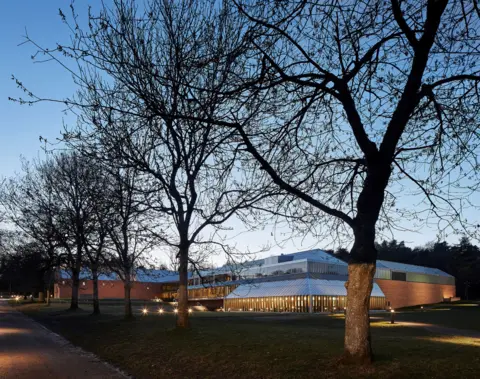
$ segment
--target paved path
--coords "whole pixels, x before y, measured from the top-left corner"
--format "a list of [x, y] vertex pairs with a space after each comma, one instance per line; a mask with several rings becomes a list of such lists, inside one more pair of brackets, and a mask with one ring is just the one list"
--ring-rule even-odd
[[61, 337], [47, 330], [40, 325], [9, 306], [0, 302], [0, 379], [24, 379], [89, 378], [97, 379], [104, 378], [125, 378], [127, 377], [99, 360], [93, 355], [73, 346]]

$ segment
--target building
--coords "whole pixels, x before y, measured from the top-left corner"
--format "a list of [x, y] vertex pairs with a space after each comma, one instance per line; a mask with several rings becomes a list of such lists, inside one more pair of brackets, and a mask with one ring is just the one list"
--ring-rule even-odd
[[[345, 284], [348, 278], [348, 265], [343, 261], [319, 249], [288, 254], [284, 254], [248, 262], [238, 265], [225, 265], [220, 268], [193, 273], [189, 279], [189, 302], [193, 305], [202, 305], [210, 309], [222, 309], [234, 311], [261, 311], [320, 312], [342, 310], [347, 307]], [[440, 270], [425, 267], [378, 260], [370, 302], [370, 309], [398, 308], [423, 304], [437, 303], [455, 297], [455, 278]], [[153, 270], [139, 269], [136, 274], [131, 292], [132, 299], [172, 301], [176, 299], [179, 279], [176, 273], [164, 270]], [[102, 274], [99, 278], [99, 299], [119, 299], [124, 297], [123, 282], [115, 275]], [[55, 286], [55, 298], [67, 298], [71, 296], [71, 281], [65, 271], [61, 271]], [[81, 275], [80, 298], [92, 298], [93, 287], [87, 271]]]
[[[210, 308], [217, 308], [223, 306], [225, 310], [316, 312], [341, 310], [347, 307], [345, 283], [348, 278], [348, 264], [319, 249], [295, 253], [275, 256], [250, 262], [237, 267], [225, 266], [218, 269], [194, 274], [190, 281], [189, 292], [189, 300], [193, 303], [199, 303]], [[378, 260], [369, 309], [384, 309], [388, 307], [397, 308], [422, 304], [437, 303], [455, 296], [455, 278], [437, 269]]]
[[[179, 276], [176, 272], [165, 270], [138, 269], [134, 277], [131, 290], [131, 299], [144, 300], [148, 300], [158, 298], [173, 299], [175, 293], [178, 289]], [[115, 274], [100, 274], [98, 278], [98, 285], [99, 299], [124, 299], [124, 285], [122, 280]], [[72, 282], [70, 273], [65, 270], [58, 270], [56, 274], [56, 278], [54, 286], [54, 298], [70, 298]], [[79, 299], [91, 299], [93, 296], [93, 282], [91, 278], [91, 272], [83, 269], [80, 275]]]

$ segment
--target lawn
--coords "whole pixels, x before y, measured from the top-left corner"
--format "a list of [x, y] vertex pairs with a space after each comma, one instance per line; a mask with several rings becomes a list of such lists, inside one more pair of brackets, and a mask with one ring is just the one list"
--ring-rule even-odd
[[90, 309], [86, 308], [77, 312], [65, 312], [66, 305], [55, 304], [48, 308], [42, 305], [29, 304], [17, 306], [24, 312], [81, 347], [93, 352], [138, 378], [361, 378], [478, 378], [480, 369], [480, 340], [470, 337], [448, 336], [431, 332], [422, 327], [410, 326], [415, 322], [425, 324], [479, 330], [480, 306], [444, 306], [422, 311], [415, 309], [396, 313], [396, 324], [390, 325], [388, 314], [372, 314], [372, 336], [376, 361], [373, 367], [359, 369], [339, 364], [338, 359], [342, 352], [344, 320], [343, 315], [330, 316], [322, 315], [289, 315], [258, 313], [193, 313], [191, 330], [179, 331], [174, 329], [175, 316], [171, 313], [157, 314], [152, 306], [147, 316], [140, 315], [140, 308], [136, 308], [137, 316], [133, 322], [124, 321], [121, 316], [121, 307], [109, 306], [103, 307], [104, 314], [98, 317], [89, 315]]

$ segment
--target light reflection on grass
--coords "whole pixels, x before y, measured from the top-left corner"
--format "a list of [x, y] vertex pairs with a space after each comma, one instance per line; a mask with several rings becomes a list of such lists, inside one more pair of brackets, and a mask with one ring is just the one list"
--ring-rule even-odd
[[467, 337], [461, 336], [445, 336], [443, 337], [419, 337], [419, 339], [425, 340], [427, 341], [444, 343], [461, 345], [468, 346], [480, 347], [480, 339], [478, 338]]

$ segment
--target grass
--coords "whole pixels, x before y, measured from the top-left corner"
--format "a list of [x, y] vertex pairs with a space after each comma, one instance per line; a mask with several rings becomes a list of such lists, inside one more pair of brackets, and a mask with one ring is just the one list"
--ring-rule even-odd
[[414, 309], [396, 314], [397, 323], [391, 326], [388, 314], [380, 314], [372, 316], [372, 336], [376, 362], [372, 367], [358, 369], [339, 364], [338, 359], [342, 352], [344, 320], [343, 316], [261, 314], [255, 313], [195, 313], [191, 319], [192, 329], [185, 331], [174, 330], [175, 316], [170, 313], [161, 315], [151, 312], [146, 316], [140, 316], [140, 306], [135, 309], [138, 316], [132, 323], [121, 319], [121, 307], [107, 306], [102, 309], [104, 313], [100, 316], [90, 316], [90, 308], [75, 312], [65, 312], [66, 306], [57, 304], [47, 307], [37, 304], [18, 306], [21, 310], [83, 348], [93, 352], [138, 378], [359, 378], [449, 378], [453, 377], [476, 378], [480, 369], [480, 341], [468, 337], [446, 336], [432, 333], [421, 327], [402, 326], [403, 321], [461, 327], [473, 325], [474, 318], [480, 321], [480, 307], [453, 307], [449, 311], [427, 310], [422, 312]]

